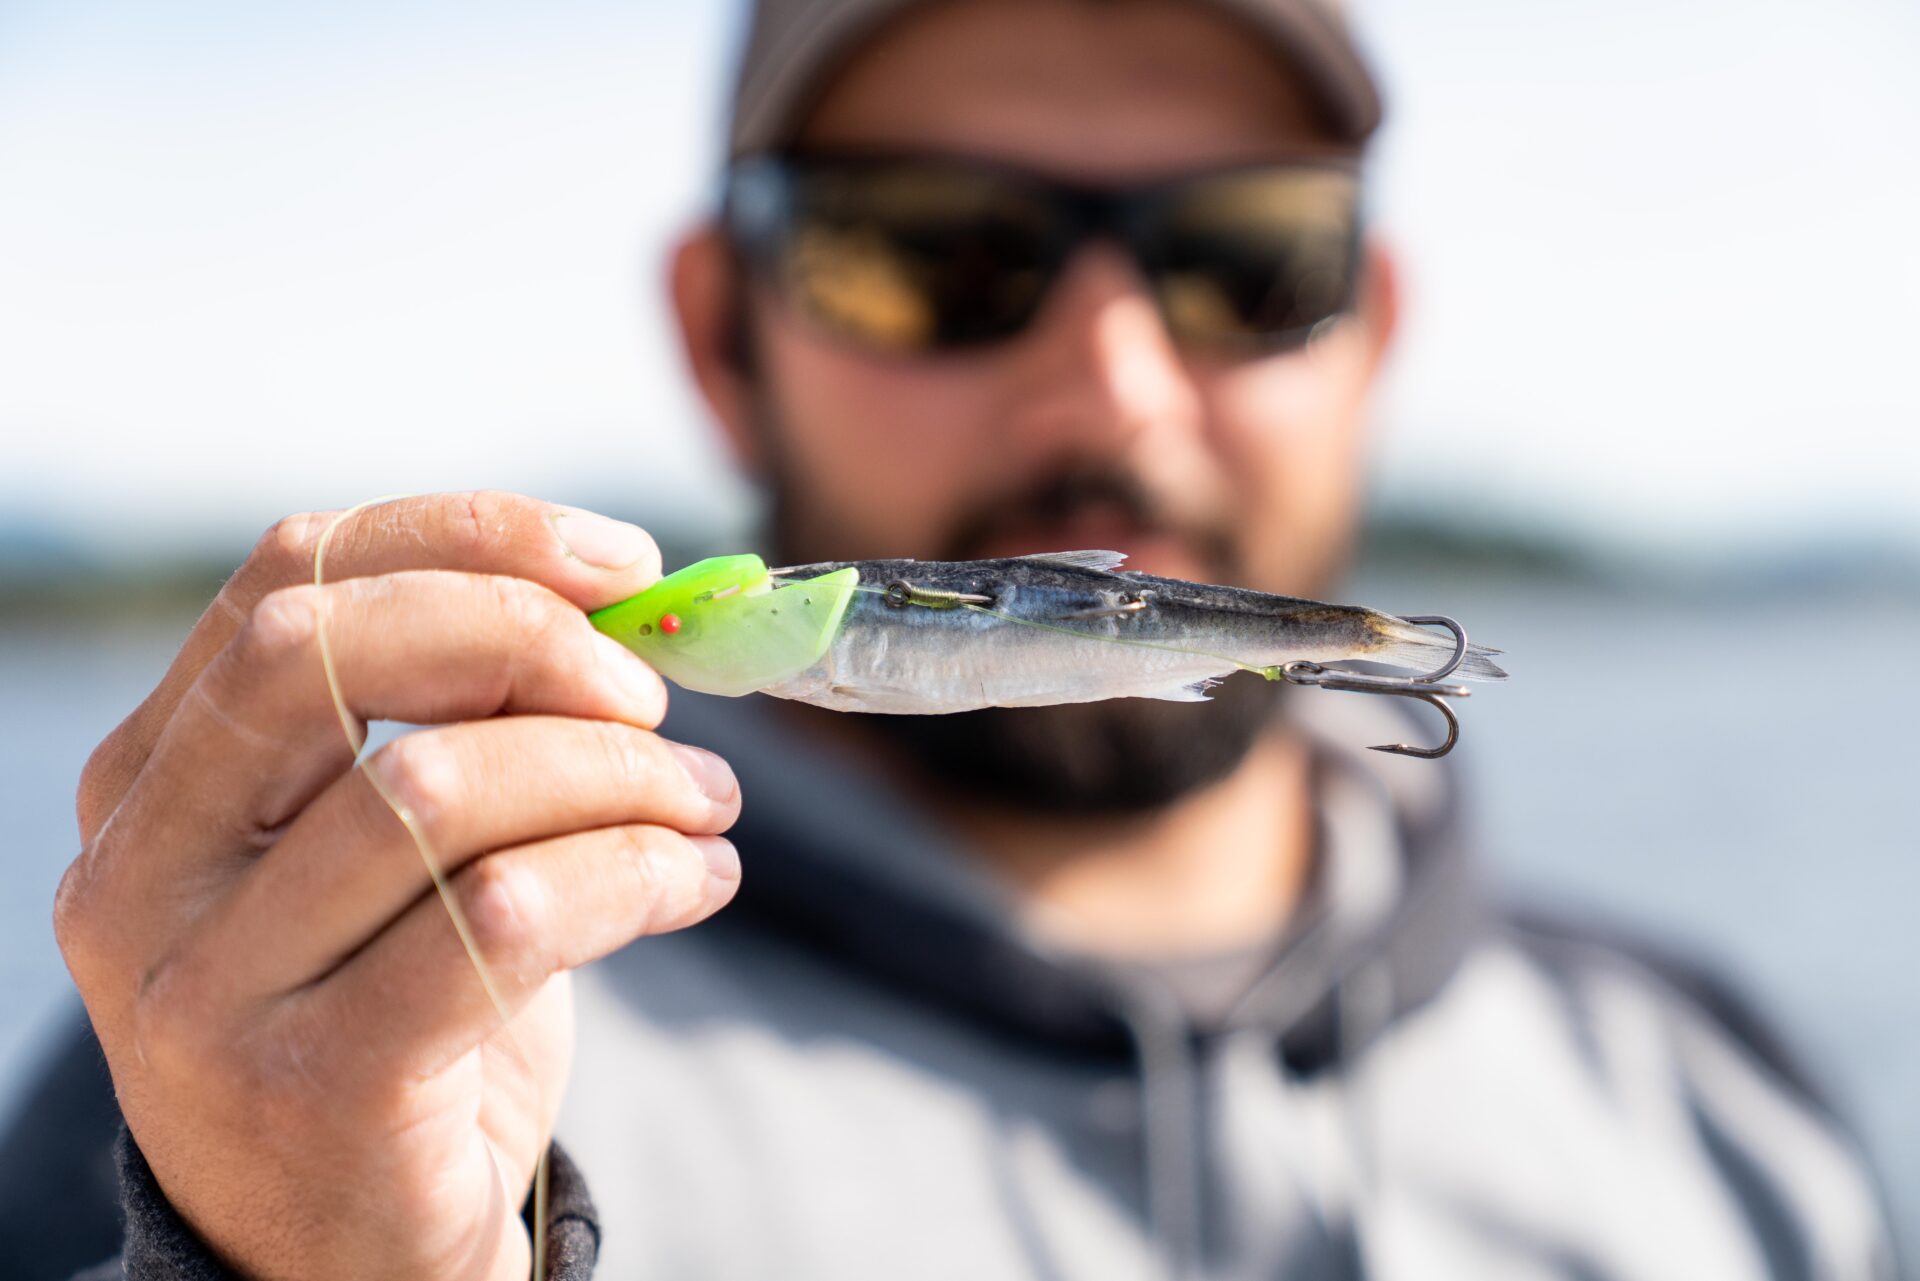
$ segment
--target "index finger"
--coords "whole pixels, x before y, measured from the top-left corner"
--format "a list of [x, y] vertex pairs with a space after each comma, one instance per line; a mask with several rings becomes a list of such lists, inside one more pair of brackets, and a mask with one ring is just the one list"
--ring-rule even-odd
[[196, 624], [157, 689], [98, 747], [82, 775], [77, 804], [83, 841], [89, 842], [123, 797], [185, 693], [270, 592], [313, 580], [320, 539], [327, 537], [325, 572], [330, 581], [419, 569], [444, 569], [518, 577], [536, 582], [587, 611], [640, 592], [661, 576], [659, 548], [641, 528], [579, 509], [494, 490], [401, 498], [340, 512], [316, 512], [287, 517], [268, 530]]

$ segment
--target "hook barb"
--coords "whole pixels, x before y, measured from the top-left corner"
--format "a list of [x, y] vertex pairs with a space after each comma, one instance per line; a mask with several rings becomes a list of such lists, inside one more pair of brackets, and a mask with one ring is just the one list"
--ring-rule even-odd
[[[1401, 695], [1424, 703], [1438, 710], [1446, 721], [1447, 735], [1443, 743], [1436, 747], [1420, 747], [1404, 743], [1371, 746], [1370, 750], [1430, 760], [1444, 757], [1455, 747], [1459, 738], [1460, 728], [1457, 716], [1438, 692], [1400, 691]], [[1465, 696], [1467, 691], [1461, 690], [1459, 696]]]

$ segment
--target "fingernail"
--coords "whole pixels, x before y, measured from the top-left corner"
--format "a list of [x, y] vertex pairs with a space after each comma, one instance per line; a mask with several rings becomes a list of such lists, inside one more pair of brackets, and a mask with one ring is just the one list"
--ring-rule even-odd
[[672, 747], [692, 781], [711, 799], [717, 802], [731, 801], [737, 791], [737, 784], [733, 771], [721, 757], [701, 749], [682, 744], [674, 743]]
[[552, 524], [564, 547], [576, 559], [600, 569], [620, 570], [632, 567], [650, 552], [653, 540], [639, 527], [582, 510], [569, 508], [557, 512], [551, 517]]
[[688, 837], [689, 841], [699, 850], [708, 867], [710, 877], [730, 884], [739, 880], [741, 873], [741, 866], [738, 852], [731, 842], [719, 836], [700, 835]]
[[608, 679], [625, 697], [634, 709], [657, 716], [663, 692], [659, 678], [644, 662], [614, 639], [602, 633], [594, 632], [592, 639], [597, 651], [599, 664]]

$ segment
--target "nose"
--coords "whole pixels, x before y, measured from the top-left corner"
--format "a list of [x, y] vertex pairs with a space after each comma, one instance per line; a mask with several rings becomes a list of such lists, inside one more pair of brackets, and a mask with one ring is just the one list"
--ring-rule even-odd
[[1117, 453], [1156, 448], [1197, 431], [1201, 421], [1201, 398], [1139, 271], [1119, 247], [1097, 242], [1083, 247], [1067, 265], [1020, 345], [1021, 375], [1004, 421], [1011, 434], [1008, 447], [1039, 462], [1058, 462], [1078, 454], [1111, 459]]

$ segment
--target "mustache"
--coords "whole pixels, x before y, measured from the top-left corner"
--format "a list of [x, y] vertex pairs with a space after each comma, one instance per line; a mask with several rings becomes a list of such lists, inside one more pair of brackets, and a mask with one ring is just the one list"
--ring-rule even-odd
[[[938, 559], [961, 560], [979, 559], [994, 539], [1010, 529], [1066, 525], [1088, 515], [1116, 516], [1147, 534], [1172, 536], [1186, 544], [1210, 570], [1229, 582], [1239, 567], [1232, 530], [1229, 526], [1175, 510], [1173, 503], [1131, 473], [1116, 468], [1080, 466], [1059, 470], [1016, 492], [990, 499], [962, 514]], [[1081, 550], [1076, 548], [1035, 548], [1039, 551]]]

